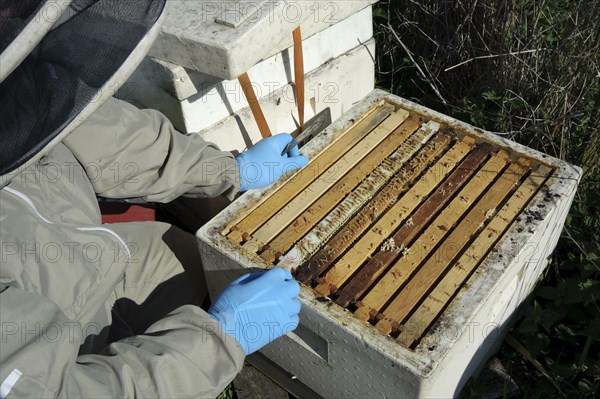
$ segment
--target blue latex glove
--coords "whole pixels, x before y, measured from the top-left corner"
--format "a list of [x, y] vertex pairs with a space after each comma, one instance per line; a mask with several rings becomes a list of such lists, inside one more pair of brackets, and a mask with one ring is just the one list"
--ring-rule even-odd
[[236, 158], [240, 172], [241, 180], [241, 193], [250, 189], [256, 189], [265, 187], [277, 181], [280, 177], [286, 173], [303, 167], [308, 164], [308, 159], [300, 154], [297, 145], [284, 154], [280, 155], [286, 146], [292, 141], [292, 136], [286, 133], [282, 133], [262, 140], [246, 151], [242, 153]]
[[237, 340], [247, 355], [251, 354], [277, 338], [295, 329], [299, 323], [299, 314], [301, 306], [298, 296], [300, 287], [289, 271], [279, 268], [274, 268], [264, 272], [247, 274], [239, 278], [227, 286], [210, 308], [208, 312], [220, 325], [224, 332]]

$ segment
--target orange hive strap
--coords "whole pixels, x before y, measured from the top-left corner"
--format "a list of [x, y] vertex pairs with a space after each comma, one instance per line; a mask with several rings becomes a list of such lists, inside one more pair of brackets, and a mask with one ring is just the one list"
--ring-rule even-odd
[[248, 102], [252, 113], [262, 136], [264, 138], [270, 137], [272, 134], [269, 127], [261, 107], [257, 98], [253, 87], [249, 77], [247, 73], [243, 73], [238, 79]]
[[297, 98], [298, 114], [299, 118], [300, 132], [304, 130], [304, 126], [305, 88], [304, 67], [302, 37], [301, 28], [299, 27], [293, 31], [294, 51], [294, 62], [295, 82]]

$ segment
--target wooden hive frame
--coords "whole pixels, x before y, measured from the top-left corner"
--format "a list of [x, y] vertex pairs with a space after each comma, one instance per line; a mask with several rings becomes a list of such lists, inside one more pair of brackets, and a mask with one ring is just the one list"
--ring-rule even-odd
[[[379, 102], [333, 144], [319, 153], [301, 173], [297, 174], [261, 204], [230, 225], [226, 235], [230, 241], [259, 256], [271, 266], [303, 261], [296, 271], [296, 278], [351, 312], [358, 318], [373, 324], [383, 333], [398, 338], [398, 343], [412, 348], [460, 290], [477, 267], [553, 172], [550, 166], [501, 148], [414, 111], [408, 111], [389, 102]], [[471, 244], [477, 244], [477, 255], [469, 254]]]

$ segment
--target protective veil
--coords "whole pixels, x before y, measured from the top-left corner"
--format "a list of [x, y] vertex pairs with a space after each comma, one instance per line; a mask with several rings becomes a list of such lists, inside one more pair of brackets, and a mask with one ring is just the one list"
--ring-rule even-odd
[[139, 109], [111, 97], [143, 58], [159, 31], [165, 0], [96, 0], [66, 1], [2, 0], [0, 4], [0, 151], [0, 319], [2, 346], [0, 353], [0, 397], [215, 397], [234, 377], [243, 365], [244, 352], [237, 342], [222, 331], [217, 322], [197, 305], [206, 294], [195, 238], [168, 224], [152, 223], [102, 224], [96, 196], [166, 202], [181, 195], [211, 197], [221, 195], [231, 197], [240, 191], [239, 174], [234, 156], [195, 136], [178, 133], [160, 112]]
[[2, 34], [0, 64], [0, 95], [2, 105], [0, 109], [2, 157], [0, 163], [0, 177], [37, 160], [55, 144], [59, 142], [118, 89], [138, 65], [158, 34], [166, 0], [111, 1], [107, 0], [58, 1], [2, 0], [1, 21]]

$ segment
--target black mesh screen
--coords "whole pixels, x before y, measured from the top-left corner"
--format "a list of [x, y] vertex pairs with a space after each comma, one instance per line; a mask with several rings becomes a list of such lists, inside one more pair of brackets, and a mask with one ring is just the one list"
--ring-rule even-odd
[[36, 14], [43, 5], [43, 0], [0, 0], [0, 53], [5, 50], [8, 46], [18, 35]]
[[159, 17], [164, 7], [164, 0], [98, 0], [80, 11], [75, 15], [48, 33], [34, 51], [0, 85], [0, 121], [1, 145], [0, 176], [10, 172], [22, 165], [44, 147], [64, 129], [98, 93], [102, 87], [120, 67]]

